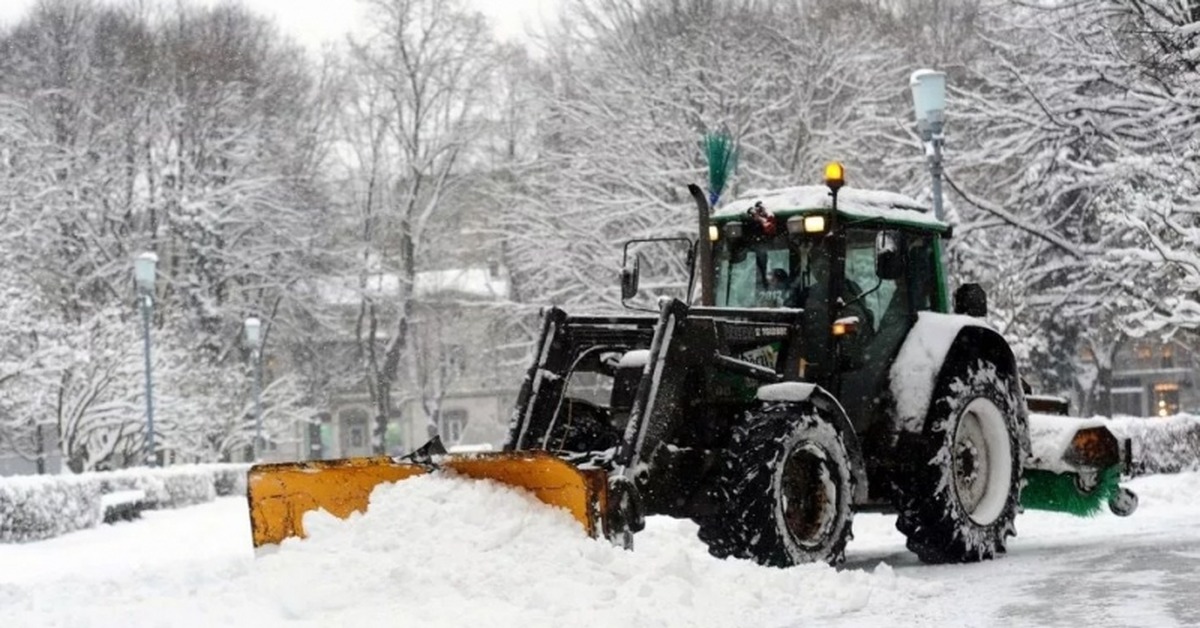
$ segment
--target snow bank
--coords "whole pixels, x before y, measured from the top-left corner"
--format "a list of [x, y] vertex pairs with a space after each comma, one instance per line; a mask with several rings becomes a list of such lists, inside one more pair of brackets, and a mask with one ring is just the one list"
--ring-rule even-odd
[[385, 621], [396, 625], [473, 626], [557, 626], [584, 623], [590, 626], [713, 626], [792, 625], [806, 619], [839, 616], [869, 608], [883, 610], [929, 587], [896, 577], [885, 564], [871, 573], [812, 565], [783, 570], [763, 568], [747, 562], [715, 559], [696, 546], [685, 547], [645, 534], [637, 536], [637, 549], [630, 553], [582, 535], [579, 525], [564, 511], [552, 510], [525, 493], [496, 483], [439, 476], [424, 476], [375, 489], [368, 513], [342, 521], [323, 512], [309, 513], [304, 522], [310, 538], [286, 540], [277, 551], [259, 558], [252, 579], [285, 619], [304, 619], [319, 625], [352, 625]]

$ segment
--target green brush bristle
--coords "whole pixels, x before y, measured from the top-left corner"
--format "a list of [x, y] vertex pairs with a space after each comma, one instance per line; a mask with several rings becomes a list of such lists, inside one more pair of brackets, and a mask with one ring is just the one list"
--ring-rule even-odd
[[1120, 471], [1117, 465], [1102, 471], [1099, 483], [1091, 493], [1083, 493], [1078, 489], [1072, 476], [1041, 470], [1026, 470], [1024, 476], [1027, 482], [1021, 493], [1021, 503], [1024, 508], [1031, 510], [1044, 510], [1068, 513], [1076, 516], [1087, 517], [1096, 515], [1119, 490]]
[[704, 144], [705, 154], [708, 166], [708, 178], [710, 203], [715, 203], [722, 193], [731, 175], [736, 168], [737, 158], [737, 150], [732, 138], [725, 130], [717, 133], [707, 134], [704, 138]]

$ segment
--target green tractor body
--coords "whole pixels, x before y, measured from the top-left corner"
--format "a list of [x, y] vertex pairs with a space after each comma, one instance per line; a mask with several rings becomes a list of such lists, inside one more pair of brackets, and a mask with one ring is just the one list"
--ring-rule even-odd
[[[504, 448], [508, 453], [543, 449], [584, 469], [601, 469], [609, 475], [604, 507], [605, 534], [627, 544], [649, 514], [693, 519], [712, 553], [777, 565], [841, 560], [855, 511], [893, 511], [911, 549], [926, 562], [969, 562], [1003, 553], [1026, 488], [1025, 506], [1088, 514], [1106, 500], [1119, 515], [1132, 512], [1133, 495], [1115, 485], [1129, 452], [1102, 426], [1081, 423], [1076, 431], [1068, 418], [1044, 419], [1068, 434], [1057, 452], [1031, 447], [1029, 405], [1012, 351], [1002, 336], [984, 320], [987, 301], [978, 285], [965, 284], [950, 298], [941, 255], [950, 230], [916, 201], [896, 194], [842, 188], [837, 184], [750, 193], [713, 212], [700, 188], [690, 187], [698, 209], [699, 239], [689, 242], [696, 285], [688, 300], [661, 298], [655, 312], [619, 316], [575, 316], [555, 307], [546, 310], [536, 356], [523, 383]], [[640, 295], [637, 258], [622, 271], [622, 294], [628, 300]]]

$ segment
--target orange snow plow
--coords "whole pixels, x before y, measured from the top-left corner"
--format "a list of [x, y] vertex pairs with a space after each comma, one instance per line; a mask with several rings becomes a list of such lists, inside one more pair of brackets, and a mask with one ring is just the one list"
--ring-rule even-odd
[[352, 458], [337, 460], [254, 465], [249, 471], [247, 489], [254, 547], [279, 543], [288, 537], [305, 537], [302, 521], [305, 512], [322, 509], [340, 518], [347, 518], [354, 512], [367, 512], [370, 494], [376, 486], [434, 472], [491, 480], [527, 490], [544, 503], [565, 509], [581, 524], [588, 535], [595, 537], [603, 533], [602, 514], [605, 510], [606, 476], [605, 471], [581, 469], [545, 452], [445, 455], [421, 463], [404, 461], [385, 456]]

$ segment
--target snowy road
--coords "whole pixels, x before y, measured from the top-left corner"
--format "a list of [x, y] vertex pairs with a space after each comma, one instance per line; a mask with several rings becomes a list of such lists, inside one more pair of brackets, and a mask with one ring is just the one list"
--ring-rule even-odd
[[440, 626], [558, 626], [586, 619], [589, 626], [881, 626], [1187, 626], [1200, 625], [1200, 592], [1195, 583], [1200, 557], [1200, 473], [1139, 479], [1131, 485], [1142, 497], [1141, 511], [1126, 520], [1105, 513], [1090, 521], [1043, 513], [1024, 513], [1005, 559], [976, 565], [925, 567], [908, 554], [890, 516], [858, 515], [846, 566], [838, 571], [819, 565], [779, 571], [707, 557], [689, 522], [654, 519], [632, 554], [579, 537], [572, 521], [509, 491], [447, 480], [403, 483], [372, 504], [372, 513], [351, 522], [312, 521], [313, 538], [256, 559], [251, 552], [244, 498], [228, 498], [183, 510], [148, 513], [143, 521], [102, 527], [39, 543], [0, 546], [0, 617], [4, 626], [315, 626], [348, 625]]

